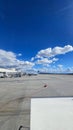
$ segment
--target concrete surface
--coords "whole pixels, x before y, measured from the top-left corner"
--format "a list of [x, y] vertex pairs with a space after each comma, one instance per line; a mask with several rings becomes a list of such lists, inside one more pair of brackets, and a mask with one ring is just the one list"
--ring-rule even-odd
[[65, 98], [66, 97], [62, 98], [35, 98], [31, 99], [31, 117], [30, 130], [73, 130], [73, 98], [69, 97], [70, 98]]
[[21, 78], [10, 78], [0, 79], [0, 130], [18, 130], [18, 129], [20, 126], [21, 125], [28, 127], [30, 126], [30, 99], [33, 97], [45, 97], [66, 96], [73, 96], [73, 75], [39, 75], [35, 76], [25, 76]]

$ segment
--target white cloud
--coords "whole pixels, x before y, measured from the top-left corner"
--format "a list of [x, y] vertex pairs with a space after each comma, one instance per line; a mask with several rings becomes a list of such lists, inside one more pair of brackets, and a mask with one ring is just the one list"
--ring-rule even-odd
[[48, 66], [44, 67], [46, 66], [43, 66], [40, 68], [39, 69], [40, 72], [47, 73], [73, 73], [73, 67], [69, 67], [65, 68], [64, 66], [59, 64], [60, 65], [54, 66], [52, 65], [51, 67], [51, 65], [47, 67]]
[[42, 67], [44, 68], [39, 68], [39, 72], [44, 73], [48, 73], [49, 71], [50, 70], [46, 67]]
[[22, 56], [21, 52], [20, 54], [19, 52], [18, 56]]
[[62, 63], [61, 65], [60, 63], [57, 67], [57, 71], [59, 72], [63, 72], [64, 71]]
[[34, 61], [35, 58], [33, 57], [32, 56], [31, 61]]
[[21, 61], [23, 62], [22, 64], [20, 60], [19, 63], [21, 64], [19, 66], [20, 68], [31, 69], [35, 64], [31, 62], [27, 61]]
[[15, 53], [14, 53], [10, 51], [1, 50], [0, 48], [0, 67], [10, 67], [23, 68], [27, 68], [25, 69], [30, 68], [32, 68], [34, 65], [34, 63], [27, 61], [17, 59], [16, 55], [17, 56]]
[[67, 45], [63, 47], [58, 47], [58, 46], [53, 48], [49, 48], [42, 50], [40, 50], [36, 56], [36, 58], [48, 57], [46, 58], [55, 57], [57, 55], [63, 54], [73, 51], [73, 47], [71, 45]]
[[67, 73], [73, 73], [73, 67], [68, 67], [66, 70]]
[[[42, 50], [39, 51], [36, 56], [31, 58], [31, 62], [34, 62], [36, 64], [42, 64], [44, 67], [44, 65], [47, 66], [50, 64], [54, 63], [60, 59], [56, 58], [55, 57], [55, 56], [60, 55], [66, 54], [67, 53], [73, 51], [73, 47], [71, 45], [67, 45], [63, 47], [61, 47], [57, 46], [53, 48], [49, 48]], [[62, 70], [61, 66], [58, 66], [60, 70], [61, 68]]]
[[60, 64], [59, 63], [58, 68], [63, 68], [63, 66], [64, 65]]
[[15, 53], [9, 51], [1, 50], [0, 48], [0, 66], [12, 66], [16, 64], [17, 62], [17, 61]]
[[43, 59], [39, 59], [35, 62], [38, 64], [42, 64], [42, 65], [46, 64], [50, 64], [58, 60], [57, 58], [47, 59], [49, 58], [41, 58]]
[[[12, 68], [14, 67], [18, 69], [19, 70], [25, 71], [26, 70], [31, 70], [37, 68], [36, 66], [42, 66], [42, 67], [41, 69], [47, 72], [47, 71], [49, 72], [53, 72], [51, 73], [56, 72], [73, 72], [73, 68], [72, 67], [66, 68], [63, 67], [65, 66], [58, 64], [60, 65], [55, 66], [57, 67], [53, 67], [54, 66], [57, 64], [53, 64], [60, 59], [54, 57], [57, 55], [63, 54], [73, 51], [73, 47], [71, 45], [67, 45], [63, 47], [59, 47], [49, 48], [39, 51], [36, 56], [31, 58], [29, 61], [21, 60], [17, 59], [19, 58], [17, 57], [22, 55], [21, 53], [17, 54], [13, 53], [15, 52], [7, 51], [0, 49], [0, 67], [12, 67]], [[52, 68], [51, 66], [52, 65]]]
[[73, 73], [73, 67], [68, 67], [66, 68], [62, 65], [58, 65], [54, 67], [49, 68], [51, 69], [49, 70], [53, 73]]

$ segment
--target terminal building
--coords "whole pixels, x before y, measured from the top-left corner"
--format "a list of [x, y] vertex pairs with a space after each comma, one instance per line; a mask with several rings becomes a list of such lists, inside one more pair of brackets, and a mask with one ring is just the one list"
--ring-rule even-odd
[[0, 68], [0, 78], [13, 77], [17, 77], [15, 76], [20, 77], [21, 75], [21, 73], [15, 70], [15, 68], [8, 69], [6, 68]]

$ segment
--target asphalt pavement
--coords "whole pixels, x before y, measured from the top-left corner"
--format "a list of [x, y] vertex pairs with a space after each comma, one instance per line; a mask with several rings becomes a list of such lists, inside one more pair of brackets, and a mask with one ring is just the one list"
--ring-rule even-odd
[[[31, 98], [36, 98], [57, 97], [64, 97], [73, 96], [73, 75], [38, 75], [36, 76], [26, 76], [19, 78], [6, 78], [0, 79], [0, 130], [19, 130], [20, 126], [24, 126], [23, 127], [21, 130], [26, 130], [30, 127], [30, 121], [31, 117], [30, 116], [31, 102]], [[29, 127], [27, 128], [23, 128], [25, 127]]]

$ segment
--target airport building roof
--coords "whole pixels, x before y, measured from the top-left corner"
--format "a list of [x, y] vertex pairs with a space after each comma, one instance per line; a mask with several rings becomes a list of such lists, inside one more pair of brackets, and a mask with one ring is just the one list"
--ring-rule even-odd
[[10, 69], [2, 68], [0, 68], [0, 72], [17, 72], [14, 68]]

